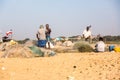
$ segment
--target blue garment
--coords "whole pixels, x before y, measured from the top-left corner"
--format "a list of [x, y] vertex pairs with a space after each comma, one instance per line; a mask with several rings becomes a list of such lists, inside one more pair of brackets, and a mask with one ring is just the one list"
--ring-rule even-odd
[[109, 47], [109, 51], [113, 51], [115, 47], [114, 45], [110, 45]]
[[38, 40], [38, 46], [41, 47], [45, 47], [46, 45], [46, 40]]
[[47, 41], [50, 41], [50, 36], [46, 36]]

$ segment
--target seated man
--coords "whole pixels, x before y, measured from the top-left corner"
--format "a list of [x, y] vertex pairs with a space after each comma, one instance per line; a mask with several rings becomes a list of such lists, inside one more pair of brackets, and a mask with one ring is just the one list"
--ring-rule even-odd
[[98, 41], [97, 44], [95, 46], [95, 50], [98, 52], [104, 52], [105, 50], [105, 43], [103, 42], [103, 38], [101, 36], [99, 39], [99, 43]]

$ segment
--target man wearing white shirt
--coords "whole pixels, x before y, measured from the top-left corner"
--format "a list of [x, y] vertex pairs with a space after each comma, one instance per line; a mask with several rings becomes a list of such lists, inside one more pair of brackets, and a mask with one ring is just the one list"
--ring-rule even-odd
[[103, 38], [101, 36], [99, 39], [99, 43], [98, 41], [95, 46], [97, 52], [104, 52], [105, 50], [105, 43], [103, 42]]
[[87, 26], [85, 30], [83, 32], [83, 39], [84, 37], [86, 42], [89, 38], [89, 42], [90, 41], [91, 35], [91, 31], [90, 30], [91, 26]]

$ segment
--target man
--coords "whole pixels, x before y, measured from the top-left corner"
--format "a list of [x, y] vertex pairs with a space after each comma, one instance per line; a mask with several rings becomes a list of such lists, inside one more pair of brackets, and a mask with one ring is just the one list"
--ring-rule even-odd
[[46, 40], [45, 30], [43, 25], [40, 25], [40, 27], [36, 35], [37, 39], [40, 40]]
[[47, 41], [51, 41], [50, 40], [51, 29], [49, 28], [49, 24], [46, 24], [46, 30], [45, 34], [46, 32], [46, 37]]
[[11, 28], [9, 32], [8, 30], [6, 33], [6, 37], [9, 37], [7, 38], [12, 39], [12, 35], [13, 33]]
[[89, 26], [87, 26], [85, 30], [83, 32], [83, 39], [84, 37], [86, 42], [87, 41], [89, 40], [90, 42], [91, 36], [91, 30], [90, 32], [91, 25]]
[[7, 31], [5, 36], [3, 38], [2, 36], [2, 40], [3, 42], [7, 42], [11, 40], [12, 40], [13, 34], [12, 29], [8, 30], [10, 31]]
[[45, 47], [46, 41], [46, 39], [45, 30], [43, 25], [40, 25], [40, 27], [36, 35], [36, 36], [38, 40], [38, 46], [41, 47]]
[[103, 38], [101, 36], [99, 39], [99, 43], [98, 41], [97, 44], [95, 46], [96, 51], [99, 52], [104, 52], [105, 50], [105, 43], [103, 42]]
[[49, 50], [50, 48], [50, 43], [51, 45], [50, 40], [51, 29], [49, 28], [49, 24], [46, 24], [46, 30], [45, 34], [46, 32], [46, 36], [48, 47]]

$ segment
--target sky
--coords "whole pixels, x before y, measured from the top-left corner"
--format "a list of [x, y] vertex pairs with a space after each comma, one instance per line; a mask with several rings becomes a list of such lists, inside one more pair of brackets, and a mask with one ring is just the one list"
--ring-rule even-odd
[[65, 36], [67, 37], [71, 36], [82, 35], [83, 30], [87, 27], [85, 26], [91, 25], [92, 27], [91, 26], [92, 35], [95, 35], [100, 34], [104, 36], [105, 35], [116, 35], [114, 36], [120, 35], [120, 0], [0, 0], [0, 33], [1, 31], [3, 36], [4, 36], [6, 32], [12, 29], [14, 34], [13, 33], [13, 38], [16, 39], [26, 39], [24, 38], [36, 39], [36, 34], [39, 27], [41, 25], [49, 24], [52, 31], [51, 36], [52, 38], [61, 36]]

